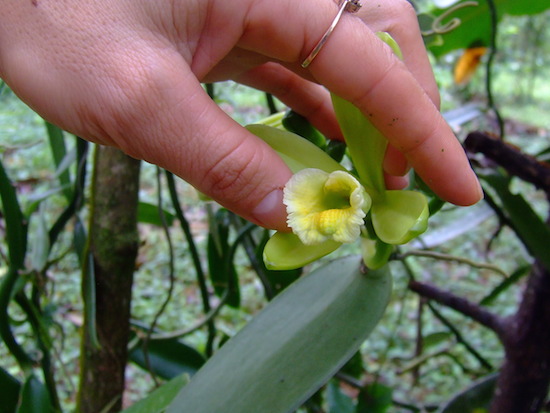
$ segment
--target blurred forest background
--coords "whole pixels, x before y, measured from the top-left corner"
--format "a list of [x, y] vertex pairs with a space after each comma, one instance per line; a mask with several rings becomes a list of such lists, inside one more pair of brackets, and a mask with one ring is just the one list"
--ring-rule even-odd
[[[518, 213], [509, 215], [509, 207], [496, 179], [484, 181], [489, 200], [465, 209], [446, 204], [431, 218], [429, 230], [417, 241], [403, 247], [395, 254], [393, 296], [384, 317], [360, 351], [333, 380], [301, 408], [304, 412], [381, 412], [462, 411], [447, 403], [460, 391], [471, 390], [459, 404], [463, 410], [472, 399], [487, 403], [505, 355], [502, 342], [495, 330], [421, 290], [426, 282], [504, 318], [516, 314], [540, 251], [550, 254], [545, 229], [531, 242], [513, 222]], [[5, 290], [14, 260], [20, 262], [19, 277], [0, 298], [2, 340], [0, 344], [0, 381], [3, 389], [14, 389], [0, 396], [0, 412], [11, 412], [22, 389], [35, 398], [32, 406], [18, 406], [19, 411], [38, 411], [48, 404], [67, 412], [82, 408], [85, 395], [78, 399], [79, 375], [84, 367], [81, 350], [92, 346], [97, 333], [84, 320], [95, 316], [83, 304], [100, 293], [87, 283], [91, 273], [87, 235], [93, 216], [94, 191], [111, 186], [92, 171], [99, 156], [94, 148], [46, 123], [1, 83], [0, 88], [0, 158], [4, 174], [0, 186], [12, 181], [15, 194], [4, 191], [0, 215], [0, 280]], [[160, 383], [184, 373], [193, 374], [214, 351], [245, 325], [276, 293], [300, 274], [295, 273], [279, 276], [260, 265], [257, 252], [268, 234], [259, 228], [249, 229], [247, 223], [200, 196], [192, 187], [149, 164], [135, 162], [129, 179], [138, 184], [136, 210], [129, 203], [124, 217], [137, 219], [138, 242], [130, 295], [131, 299], [131, 331], [123, 397], [113, 403], [126, 408], [144, 397]], [[498, 22], [493, 55], [489, 44], [475, 59], [480, 65], [471, 68], [471, 79], [456, 84], [455, 67], [467, 47], [431, 56], [442, 99], [442, 110], [462, 141], [475, 130], [499, 136], [541, 165], [550, 158], [550, 12], [543, 11], [531, 14], [503, 16]], [[206, 87], [218, 104], [241, 125], [255, 122], [285, 106], [260, 92], [227, 81]], [[548, 188], [507, 175], [510, 197], [519, 193], [537, 216], [524, 225], [548, 223]], [[27, 242], [14, 240], [13, 217], [23, 215]], [[471, 152], [472, 161], [482, 174], [495, 163]], [[434, 1], [414, 1], [419, 12], [432, 12]], [[339, 250], [338, 255], [355, 254], [357, 246]], [[357, 402], [370, 388], [371, 402]], [[16, 195], [19, 212], [6, 202]], [[5, 340], [15, 336], [18, 346], [9, 346]], [[205, 319], [205, 314], [211, 316], [200, 328], [190, 328]], [[232, 290], [229, 297], [221, 294], [229, 284]], [[105, 299], [117, 301], [116, 294]]]

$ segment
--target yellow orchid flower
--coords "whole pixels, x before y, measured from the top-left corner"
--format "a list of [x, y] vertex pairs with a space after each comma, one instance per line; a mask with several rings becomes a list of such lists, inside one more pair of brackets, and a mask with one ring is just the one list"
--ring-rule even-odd
[[330, 173], [314, 168], [308, 168], [300, 171], [294, 175], [285, 187], [283, 201], [287, 207], [288, 216], [287, 223], [292, 230], [305, 245], [315, 245], [330, 239], [342, 243], [351, 243], [357, 240], [361, 232], [361, 228], [364, 224], [364, 219], [371, 205], [371, 198], [357, 179], [347, 172], [337, 171]]

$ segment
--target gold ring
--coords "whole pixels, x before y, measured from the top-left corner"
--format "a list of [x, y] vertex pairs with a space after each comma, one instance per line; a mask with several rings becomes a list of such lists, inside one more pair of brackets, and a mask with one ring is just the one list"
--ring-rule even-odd
[[344, 11], [352, 13], [356, 13], [361, 7], [360, 0], [339, 0], [339, 9], [337, 14], [332, 23], [320, 40], [310, 53], [302, 63], [301, 66], [306, 69], [311, 63], [320, 51], [323, 46], [326, 42], [338, 23]]

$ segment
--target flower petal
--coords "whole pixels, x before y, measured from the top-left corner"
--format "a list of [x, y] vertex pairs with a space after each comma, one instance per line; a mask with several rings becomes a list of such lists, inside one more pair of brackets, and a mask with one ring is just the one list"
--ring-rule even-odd
[[304, 245], [294, 233], [288, 233], [276, 232], [268, 241], [264, 248], [263, 255], [264, 262], [267, 268], [273, 270], [288, 270], [302, 267], [334, 251], [342, 244], [331, 240], [314, 245]]
[[371, 199], [357, 179], [347, 172], [337, 171], [330, 173], [317, 169], [305, 169], [294, 175], [285, 187], [283, 201], [287, 207], [288, 217], [287, 221], [289, 226], [305, 245], [315, 245], [330, 239], [342, 243], [352, 243], [360, 236], [360, 230], [371, 204]]
[[393, 191], [386, 191], [383, 199], [378, 200], [372, 207], [372, 223], [377, 236], [384, 242], [388, 244], [404, 244], [422, 233], [427, 229], [429, 213], [428, 204], [425, 196], [421, 192], [392, 190]]
[[306, 168], [317, 168], [329, 172], [346, 169], [342, 166], [317, 146], [300, 136], [288, 131], [260, 124], [247, 125], [245, 128], [263, 140], [275, 150], [294, 173]]

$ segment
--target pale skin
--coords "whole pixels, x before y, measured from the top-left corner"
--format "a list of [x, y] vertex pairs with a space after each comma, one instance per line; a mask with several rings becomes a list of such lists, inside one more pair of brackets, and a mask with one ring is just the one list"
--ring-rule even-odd
[[[85, 2], [72, 0], [2, 0], [0, 19], [0, 76], [26, 103], [51, 122], [90, 141], [117, 147], [131, 156], [157, 164], [173, 172], [239, 215], [268, 228], [286, 230], [286, 213], [282, 200], [282, 189], [292, 173], [269, 147], [232, 120], [208, 98], [200, 83], [230, 79], [271, 93], [303, 115], [330, 138], [342, 139], [330, 103], [329, 90], [354, 103], [388, 139], [392, 147], [386, 156], [385, 169], [389, 175], [401, 176], [410, 164], [434, 191], [443, 198], [458, 205], [470, 205], [482, 198], [481, 189], [460, 145], [438, 111], [439, 96], [419, 31], [415, 14], [406, 0], [366, 0], [358, 14], [345, 13], [329, 40], [308, 68], [304, 70], [300, 65], [332, 22], [338, 7], [332, 0], [98, 0]], [[402, 63], [374, 34], [378, 31], [388, 31], [401, 47], [405, 58]]]

